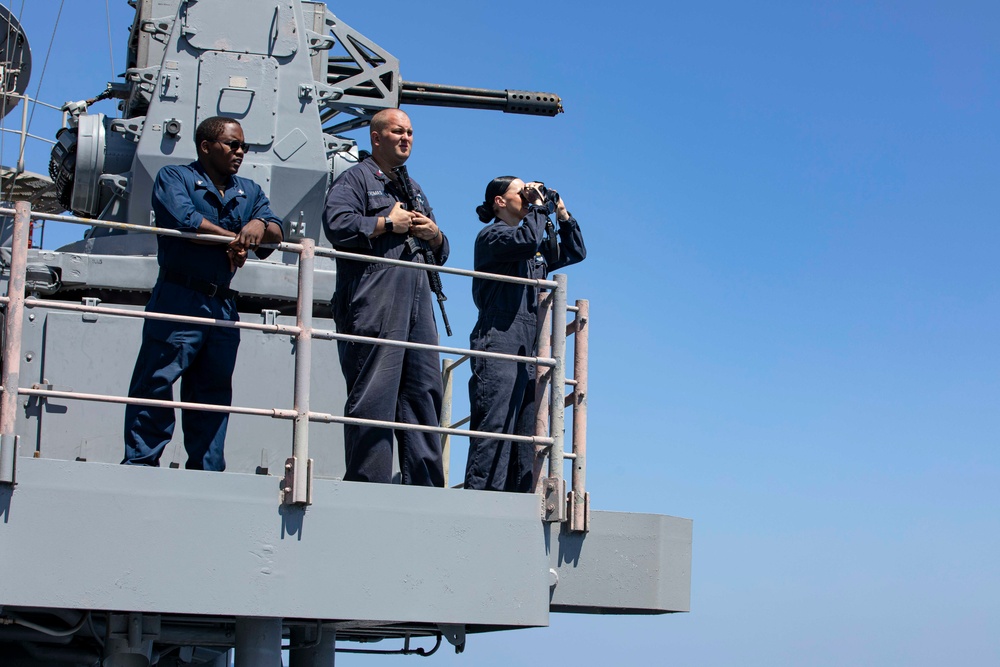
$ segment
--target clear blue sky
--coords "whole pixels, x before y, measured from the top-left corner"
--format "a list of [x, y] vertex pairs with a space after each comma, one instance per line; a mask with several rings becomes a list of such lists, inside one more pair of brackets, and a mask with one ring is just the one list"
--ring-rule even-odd
[[[417, 135], [409, 170], [422, 183], [453, 246], [453, 263], [468, 267], [478, 223], [473, 212], [490, 177], [508, 173], [544, 180], [561, 191], [585, 231], [591, 257], [569, 270], [572, 298], [590, 298], [592, 310], [589, 485], [594, 508], [679, 515], [695, 520], [691, 614], [645, 618], [552, 616], [552, 628], [472, 637], [465, 655], [431, 658], [438, 665], [612, 664], [717, 666], [832, 665], [1000, 665], [1000, 314], [998, 202], [1000, 163], [1000, 4], [990, 2], [538, 3], [538, 7], [445, 1], [424, 4], [386, 0], [377, 4], [333, 3], [335, 14], [399, 57], [404, 80], [554, 91], [563, 97], [567, 113], [553, 120], [449, 109], [410, 108]], [[99, 93], [110, 72], [104, 2], [68, 1], [40, 95], [54, 104]], [[23, 13], [36, 58], [34, 92], [58, 0], [28, 0]], [[446, 279], [457, 345], [474, 322], [467, 282]], [[111, 0], [115, 55], [120, 72], [130, 11], [123, 0]], [[373, 659], [341, 656], [338, 665], [378, 664]]]

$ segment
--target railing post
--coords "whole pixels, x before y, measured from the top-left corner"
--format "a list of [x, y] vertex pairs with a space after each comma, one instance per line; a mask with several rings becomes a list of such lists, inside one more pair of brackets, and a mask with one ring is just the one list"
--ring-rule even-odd
[[3, 394], [0, 404], [0, 484], [14, 485], [16, 475], [17, 437], [15, 432], [17, 409], [25, 292], [25, 278], [28, 242], [28, 229], [31, 217], [30, 203], [16, 202], [11, 244], [11, 258], [8, 281], [8, 301], [5, 317], [5, 343], [6, 353], [3, 358], [2, 382]]
[[[453, 376], [452, 367], [456, 364], [451, 358], [442, 358], [443, 398], [439, 426], [451, 426], [453, 382]], [[445, 489], [450, 486], [450, 448], [451, 434], [444, 434], [441, 439], [442, 449], [442, 457]]]
[[312, 477], [312, 461], [309, 457], [309, 427], [311, 368], [312, 318], [314, 283], [315, 243], [311, 238], [303, 238], [300, 242], [302, 246], [299, 262], [298, 276], [297, 325], [300, 332], [296, 335], [294, 393], [294, 407], [296, 414], [293, 424], [293, 456], [286, 461], [285, 471], [284, 500], [285, 504], [311, 505]]
[[550, 394], [549, 398], [550, 412], [550, 431], [553, 442], [549, 454], [549, 465], [544, 496], [544, 519], [548, 522], [561, 522], [566, 520], [566, 500], [565, 481], [563, 477], [565, 422], [565, 377], [567, 287], [568, 281], [566, 274], [556, 274], [554, 278], [557, 284], [553, 293], [552, 312], [552, 356], [555, 360], [555, 365], [551, 370]]
[[[535, 392], [535, 437], [544, 437], [548, 436], [549, 418], [548, 402], [549, 392], [549, 370], [536, 367]], [[541, 357], [551, 357], [551, 301], [546, 293], [539, 291], [537, 298], [537, 325], [536, 356]], [[548, 445], [537, 445], [533, 471], [533, 489], [536, 493], [541, 492], [542, 478], [541, 472], [544, 464], [548, 449]]]
[[573, 429], [572, 446], [574, 457], [572, 464], [572, 490], [569, 497], [570, 530], [577, 532], [589, 532], [589, 495], [586, 491], [587, 404], [588, 395], [589, 316], [589, 300], [576, 300], [577, 312], [573, 325], [574, 341], [574, 373], [575, 387], [573, 393]]
[[22, 113], [20, 140], [17, 164], [17, 174], [22, 174], [25, 170], [25, 164], [24, 160], [26, 143], [28, 132], [28, 103], [29, 99], [26, 95], [21, 97]]

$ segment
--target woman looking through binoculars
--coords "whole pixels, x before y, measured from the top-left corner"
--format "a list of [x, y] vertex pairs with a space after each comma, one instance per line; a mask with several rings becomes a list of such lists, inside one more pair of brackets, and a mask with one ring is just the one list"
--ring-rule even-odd
[[[480, 220], [488, 225], [476, 236], [474, 259], [474, 270], [524, 278], [543, 279], [552, 271], [582, 261], [587, 255], [580, 227], [557, 192], [538, 182], [526, 183], [513, 175], [494, 178], [487, 186], [484, 201], [476, 210]], [[492, 438], [471, 438], [465, 481], [465, 488], [497, 491], [530, 492], [533, 486], [534, 444], [503, 441], [502, 434], [530, 435], [534, 433], [535, 409], [535, 364], [498, 359], [473, 358], [470, 383], [471, 429], [496, 433]], [[475, 350], [530, 356], [536, 355], [538, 288], [531, 286], [499, 282], [476, 278], [472, 282], [473, 298], [480, 315], [470, 337], [470, 347]], [[549, 218], [556, 213], [558, 232]]]

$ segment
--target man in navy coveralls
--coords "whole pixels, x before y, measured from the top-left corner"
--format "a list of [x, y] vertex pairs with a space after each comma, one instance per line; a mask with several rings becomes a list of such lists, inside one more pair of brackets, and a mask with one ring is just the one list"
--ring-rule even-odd
[[[199, 124], [195, 134], [198, 160], [187, 165], [169, 165], [160, 170], [153, 185], [152, 204], [157, 227], [232, 237], [230, 244], [157, 236], [160, 271], [145, 311], [239, 321], [234, 292], [229, 286], [236, 270], [245, 262], [248, 249], [254, 249], [258, 257], [265, 257], [271, 250], [257, 250], [258, 244], [282, 241], [281, 220], [274, 215], [261, 188], [251, 180], [236, 176], [247, 150], [241, 125], [231, 118], [211, 117]], [[232, 400], [232, 377], [240, 338], [238, 329], [146, 319], [143, 328], [142, 342], [130, 383], [129, 397], [172, 401], [174, 383], [181, 377], [180, 401], [231, 406]], [[175, 421], [173, 408], [128, 405], [124, 416], [125, 464], [156, 466], [173, 433]], [[229, 414], [185, 409], [181, 414], [188, 469], [224, 471], [224, 444]]]
[[[339, 250], [418, 263], [422, 259], [406, 249], [408, 234], [428, 243], [439, 266], [447, 260], [450, 244], [439, 228], [419, 186], [411, 180], [418, 202], [427, 214], [402, 208], [403, 195], [391, 169], [404, 164], [412, 151], [413, 131], [409, 118], [402, 111], [393, 108], [376, 113], [371, 122], [372, 155], [343, 173], [330, 187], [324, 212], [324, 229], [333, 246]], [[340, 361], [348, 388], [345, 416], [432, 426], [439, 425], [442, 391], [438, 352], [338, 341]], [[342, 333], [430, 344], [439, 342], [432, 308], [434, 303], [425, 270], [361, 261], [338, 259], [333, 311], [337, 329]], [[345, 425], [346, 480], [388, 483], [392, 481], [393, 436], [398, 440], [402, 484], [442, 487], [444, 483], [440, 437], [436, 434], [369, 426]]]

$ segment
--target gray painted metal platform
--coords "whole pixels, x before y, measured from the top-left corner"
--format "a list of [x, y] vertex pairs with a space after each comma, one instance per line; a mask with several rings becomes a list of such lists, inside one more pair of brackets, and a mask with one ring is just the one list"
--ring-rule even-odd
[[689, 519], [661, 515], [599, 511], [592, 511], [590, 532], [577, 533], [547, 525], [545, 531], [550, 566], [558, 574], [558, 584], [552, 589], [550, 609], [554, 612], [610, 614], [651, 614], [690, 611], [690, 584], [693, 522]]
[[315, 480], [313, 503], [306, 511], [279, 505], [279, 478], [272, 476], [129, 467], [108, 464], [19, 457], [16, 488], [0, 487], [0, 558], [21, 574], [0, 581], [0, 606], [136, 611], [149, 613], [343, 620], [388, 626], [394, 623], [461, 624], [473, 630], [548, 625], [548, 611], [595, 613], [658, 613], [688, 611], [690, 596], [691, 521], [656, 515], [593, 512], [591, 533], [572, 534], [540, 522], [539, 496]]
[[316, 480], [312, 506], [305, 510], [280, 506], [278, 477], [117, 466], [117, 465], [19, 458], [16, 489], [0, 489], [0, 558], [22, 574], [0, 581], [0, 602], [4, 605], [210, 615], [537, 626], [548, 623], [548, 581], [537, 497], [473, 493], [461, 491]]

